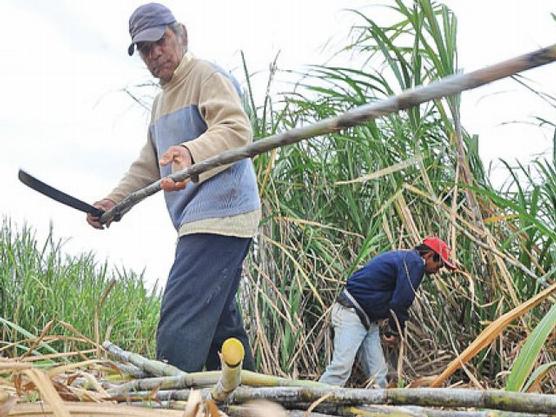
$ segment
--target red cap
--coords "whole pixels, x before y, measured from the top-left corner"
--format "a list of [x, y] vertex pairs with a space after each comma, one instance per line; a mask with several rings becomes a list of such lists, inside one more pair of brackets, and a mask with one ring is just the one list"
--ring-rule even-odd
[[435, 236], [428, 236], [423, 240], [423, 244], [431, 249], [440, 256], [444, 264], [448, 269], [455, 270], [457, 265], [450, 261], [450, 249], [446, 243], [446, 242]]

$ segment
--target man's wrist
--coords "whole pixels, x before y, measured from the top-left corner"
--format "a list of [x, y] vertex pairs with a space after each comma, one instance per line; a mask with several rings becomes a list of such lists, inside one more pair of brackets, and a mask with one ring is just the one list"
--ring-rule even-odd
[[191, 160], [192, 164], [194, 163], [194, 159], [192, 154], [190, 150], [186, 145], [182, 143], [182, 144], [179, 145], [186, 149], [188, 153]]
[[[190, 158], [192, 166], [195, 163], [191, 150], [187, 147], [185, 143], [183, 143], [179, 145], [186, 149]], [[191, 178], [192, 182], [197, 183], [199, 182], [199, 175], [192, 175]]]

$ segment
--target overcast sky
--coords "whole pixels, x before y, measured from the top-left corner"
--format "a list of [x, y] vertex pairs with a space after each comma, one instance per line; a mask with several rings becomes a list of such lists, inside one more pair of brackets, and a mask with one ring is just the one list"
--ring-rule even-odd
[[[145, 271], [149, 284], [159, 280], [163, 284], [172, 261], [176, 236], [167, 215], [161, 195], [156, 195], [141, 203], [107, 231], [95, 231], [87, 225], [82, 214], [58, 204], [26, 188], [17, 181], [17, 169], [23, 168], [50, 184], [89, 202], [96, 201], [109, 192], [136, 156], [146, 137], [148, 112], [133, 102], [122, 90], [151, 79], [138, 57], [127, 57], [128, 36], [127, 23], [130, 14], [142, 1], [123, 0], [69, 1], [56, 0], [40, 1], [3, 0], [0, 29], [2, 97], [0, 104], [0, 131], [3, 147], [0, 157], [0, 175], [3, 180], [0, 213], [20, 225], [25, 222], [36, 229], [40, 240], [44, 239], [50, 221], [54, 224], [55, 237], [69, 239], [65, 246], [67, 253], [95, 252], [100, 262], [107, 258], [112, 265]], [[240, 49], [244, 51], [251, 71], [259, 71], [255, 79], [264, 84], [266, 68], [280, 50], [279, 68], [300, 68], [304, 65], [324, 63], [342, 42], [355, 18], [344, 8], [356, 8], [380, 20], [386, 11], [368, 1], [340, 0], [206, 1], [167, 1], [175, 16], [188, 27], [191, 51], [196, 55], [230, 69], [241, 79]], [[459, 61], [463, 71], [469, 71], [555, 43], [556, 23], [549, 14], [556, 11], [553, 0], [446, 1], [459, 18]], [[462, 102], [462, 123], [470, 132], [479, 134], [481, 155], [486, 163], [500, 158], [529, 160], [532, 155], [551, 154], [551, 132], [528, 125], [534, 115], [556, 120], [553, 109], [512, 81], [502, 81], [464, 94]], [[556, 96], [556, 64], [524, 73], [538, 88]], [[262, 88], [256, 95], [263, 97]]]

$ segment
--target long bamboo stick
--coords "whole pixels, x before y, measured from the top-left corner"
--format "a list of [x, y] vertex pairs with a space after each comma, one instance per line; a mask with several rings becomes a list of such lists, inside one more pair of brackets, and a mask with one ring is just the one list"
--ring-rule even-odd
[[[227, 404], [241, 404], [249, 401], [262, 399], [277, 402], [290, 409], [299, 407], [318, 400], [326, 395], [326, 400], [320, 405], [342, 405], [346, 406], [369, 405], [415, 405], [427, 407], [440, 407], [485, 408], [504, 411], [552, 415], [556, 413], [556, 395], [508, 392], [497, 390], [482, 390], [435, 388], [395, 389], [382, 389], [316, 388], [285, 387], [271, 388], [256, 388], [238, 387], [228, 398]], [[189, 397], [191, 390], [177, 390], [175, 391], [158, 391], [155, 395], [157, 400], [165, 401], [174, 400], [186, 401]], [[151, 391], [136, 393], [137, 398], [153, 396]], [[201, 390], [202, 398], [209, 398], [210, 390]]]
[[[299, 142], [306, 139], [331, 133], [335, 133], [385, 115], [410, 108], [428, 101], [460, 93], [515, 74], [530, 69], [550, 63], [556, 60], [556, 44], [551, 46], [480, 69], [466, 74], [453, 75], [427, 85], [404, 91], [400, 94], [374, 103], [357, 107], [339, 116], [328, 118], [310, 125], [296, 128], [258, 140], [249, 145], [225, 151], [218, 155], [196, 163], [192, 166], [169, 176], [176, 181], [182, 181], [189, 178], [195, 179], [200, 174], [211, 169], [260, 154], [279, 147]], [[128, 195], [124, 200], [102, 215], [100, 223], [107, 223], [115, 219], [119, 219], [137, 203], [160, 190], [160, 179], [148, 186]]]

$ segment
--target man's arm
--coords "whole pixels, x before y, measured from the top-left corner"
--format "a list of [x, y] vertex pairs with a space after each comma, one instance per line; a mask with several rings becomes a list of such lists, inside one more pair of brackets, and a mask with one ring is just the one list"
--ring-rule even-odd
[[[233, 148], [244, 146], [252, 142], [252, 132], [249, 120], [242, 107], [241, 101], [230, 79], [219, 73], [212, 73], [201, 85], [199, 100], [199, 110], [207, 126], [207, 130], [197, 138], [182, 144], [190, 151], [193, 163], [199, 162]], [[200, 174], [199, 181], [203, 181], [226, 169], [226, 165]]]
[[[133, 162], [128, 171], [109, 195], [92, 205], [105, 211], [110, 209], [120, 202], [129, 194], [159, 179], [160, 175], [154, 147], [149, 138], [141, 150], [138, 158]], [[100, 218], [87, 214], [87, 222], [93, 227], [99, 229], [103, 229], [104, 225], [100, 223]]]
[[389, 326], [392, 334], [398, 334], [398, 328], [397, 321], [401, 330], [404, 330], [405, 322], [409, 316], [408, 310], [414, 300], [417, 289], [421, 282], [423, 274], [423, 265], [418, 263], [422, 260], [409, 260], [404, 257], [400, 265], [398, 265], [398, 271], [396, 279], [396, 285], [389, 305], [390, 311]]
[[131, 165], [129, 169], [119, 183], [106, 198], [117, 203], [121, 202], [127, 195], [144, 187], [161, 178], [154, 146], [149, 138], [141, 150], [139, 156]]

